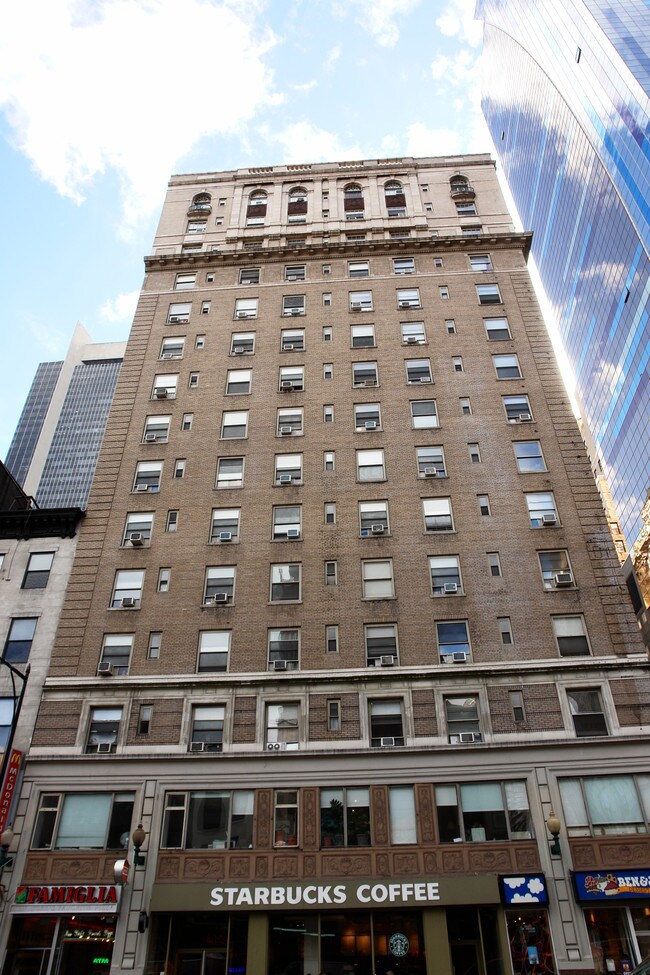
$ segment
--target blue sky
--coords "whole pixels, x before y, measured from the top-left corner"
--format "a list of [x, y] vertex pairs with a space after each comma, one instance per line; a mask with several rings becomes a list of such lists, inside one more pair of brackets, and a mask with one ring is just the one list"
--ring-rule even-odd
[[0, 42], [0, 189], [4, 228], [0, 237], [4, 340], [0, 392], [0, 457], [4, 458], [38, 362], [63, 358], [78, 319], [97, 342], [126, 339], [143, 275], [142, 257], [149, 252], [169, 174], [296, 162], [491, 151], [491, 142], [479, 110], [482, 25], [473, 20], [474, 0], [26, 0], [5, 7]]

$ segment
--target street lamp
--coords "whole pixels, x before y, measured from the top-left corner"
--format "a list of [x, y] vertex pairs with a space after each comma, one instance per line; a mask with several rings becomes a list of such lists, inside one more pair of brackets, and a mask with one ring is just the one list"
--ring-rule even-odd
[[8, 851], [14, 838], [14, 834], [11, 828], [7, 828], [0, 836], [0, 876], [4, 868], [4, 867], [11, 864], [13, 860], [13, 856], [8, 856]]
[[553, 838], [553, 842], [550, 846], [550, 853], [554, 856], [561, 856], [561, 851], [559, 839], [559, 835], [561, 831], [562, 825], [560, 819], [551, 811], [546, 821], [547, 829]]
[[134, 847], [134, 854], [133, 859], [134, 867], [143, 866], [145, 865], [145, 857], [139, 852], [146, 838], [146, 835], [141, 822], [132, 834], [132, 840]]

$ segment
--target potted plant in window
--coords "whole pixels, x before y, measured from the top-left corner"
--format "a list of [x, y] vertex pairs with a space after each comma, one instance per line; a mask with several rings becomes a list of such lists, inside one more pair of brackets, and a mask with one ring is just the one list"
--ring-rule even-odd
[[334, 798], [330, 800], [329, 807], [321, 810], [321, 834], [323, 847], [339, 846], [343, 846], [343, 803], [338, 799]]

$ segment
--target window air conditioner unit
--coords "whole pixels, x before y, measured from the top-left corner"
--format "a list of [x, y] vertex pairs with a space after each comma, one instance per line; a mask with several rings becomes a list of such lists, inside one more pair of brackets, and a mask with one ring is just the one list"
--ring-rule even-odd
[[192, 741], [190, 744], [190, 751], [195, 752], [204, 751], [206, 742], [201, 741]]
[[189, 321], [189, 316], [170, 316], [168, 320], [169, 324], [187, 324]]
[[161, 354], [161, 359], [165, 360], [166, 359], [173, 359], [175, 355], [175, 353], [169, 352], [165, 352]]
[[280, 485], [291, 485], [293, 478], [291, 474], [281, 474], [278, 479]]
[[464, 733], [459, 733], [458, 738], [460, 743], [473, 743], [482, 741], [482, 735], [478, 732], [468, 732]]
[[445, 583], [443, 588], [445, 595], [456, 594], [458, 591], [458, 584], [454, 583]]
[[140, 483], [135, 485], [135, 491], [138, 492], [147, 492], [149, 489], [149, 485], [145, 483]]
[[554, 577], [554, 582], [556, 587], [564, 587], [573, 585], [573, 576], [571, 571], [566, 570], [556, 573]]
[[285, 280], [288, 281], [294, 281], [303, 280], [302, 276], [298, 274], [287, 274]]
[[167, 387], [156, 387], [154, 390], [154, 394], [155, 398], [163, 399], [168, 397], [168, 391]]
[[295, 349], [295, 345], [291, 343], [285, 343], [287, 342], [283, 343], [283, 351], [292, 351]]
[[144, 535], [140, 532], [131, 532], [128, 537], [128, 539], [131, 543], [132, 546], [137, 547], [142, 546], [144, 542]]
[[113, 666], [110, 662], [106, 661], [100, 661], [98, 665], [97, 672], [99, 675], [106, 676], [111, 676], [113, 673]]
[[364, 305], [360, 302], [351, 302], [350, 306], [350, 310], [353, 311], [361, 311]]
[[279, 433], [283, 436], [292, 434], [292, 429], [293, 429], [291, 425], [282, 425], [279, 429]]
[[361, 384], [367, 387], [371, 387], [376, 385], [376, 379], [374, 378], [368, 378], [362, 381], [364, 382]]
[[542, 517], [542, 526], [553, 526], [557, 524], [557, 516], [554, 514], [544, 514]]
[[102, 742], [97, 744], [97, 753], [108, 753], [112, 752], [113, 748], [113, 743], [107, 742]]
[[291, 538], [295, 539], [300, 537], [300, 528], [291, 528], [287, 529], [286, 536], [287, 538]]
[[252, 311], [240, 310], [236, 314], [236, 318], [240, 319], [244, 319], [252, 317], [256, 314]]
[[213, 596], [213, 600], [215, 604], [226, 604], [229, 600], [229, 594], [225, 592], [218, 592]]
[[287, 671], [287, 660], [274, 660], [272, 663], [273, 670], [278, 671]]
[[395, 656], [391, 655], [383, 655], [379, 657], [379, 662], [381, 667], [389, 666], [393, 666], [395, 663]]
[[533, 418], [531, 414], [526, 412], [519, 414], [518, 419], [519, 422], [531, 422]]
[[137, 602], [136, 598], [132, 597], [124, 597], [121, 601], [122, 608], [135, 608]]
[[422, 384], [428, 384], [432, 382], [431, 377], [427, 376], [424, 376], [419, 378], [419, 382]]
[[395, 738], [391, 736], [385, 737], [380, 737], [380, 747], [394, 747], [396, 743]]
[[398, 305], [399, 309], [407, 309], [411, 307], [411, 302], [407, 300], [405, 301], [400, 301]]
[[379, 523], [371, 525], [371, 534], [376, 535], [383, 534], [386, 530], [386, 525]]
[[454, 663], [466, 663], [468, 659], [468, 653], [465, 651], [456, 651], [451, 654], [453, 664]]
[[298, 307], [294, 308], [291, 308], [288, 313], [290, 315], [300, 315], [304, 313], [304, 308], [302, 307]]
[[412, 345], [414, 344], [418, 344], [418, 340], [416, 336], [407, 336], [404, 340], [404, 344], [408, 344]]
[[434, 477], [438, 476], [438, 470], [434, 467], [426, 467], [423, 471], [424, 477]]
[[245, 348], [243, 347], [238, 346], [233, 348], [233, 354], [236, 355], [241, 355], [245, 353]]
[[150, 443], [156, 442], [157, 438], [155, 433], [147, 433], [144, 438], [145, 442]]
[[221, 542], [232, 542], [232, 531], [221, 531], [218, 535], [218, 540]]
[[294, 385], [292, 381], [282, 381], [280, 387], [281, 391], [286, 392], [294, 390]]
[[377, 429], [378, 424], [377, 421], [373, 420], [366, 420], [364, 424], [365, 429], [368, 430], [373, 430]]

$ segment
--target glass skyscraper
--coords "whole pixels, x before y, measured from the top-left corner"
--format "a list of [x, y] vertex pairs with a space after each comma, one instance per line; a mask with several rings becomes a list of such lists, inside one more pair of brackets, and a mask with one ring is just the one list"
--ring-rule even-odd
[[534, 230], [532, 253], [560, 329], [561, 338], [577, 381], [577, 394], [629, 546], [633, 544], [641, 524], [640, 513], [650, 485], [650, 328], [648, 320], [650, 290], [649, 225], [650, 209], [650, 6], [643, 0], [478, 0], [476, 16], [484, 21], [484, 83], [483, 108], [501, 164], [525, 229]]

